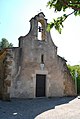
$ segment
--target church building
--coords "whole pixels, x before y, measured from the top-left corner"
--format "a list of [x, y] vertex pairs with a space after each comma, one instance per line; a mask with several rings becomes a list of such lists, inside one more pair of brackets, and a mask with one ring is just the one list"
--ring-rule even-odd
[[[49, 33], [46, 29], [48, 24], [44, 14], [42, 12], [31, 18], [30, 23], [30, 30], [28, 34], [24, 36], [19, 37], [19, 47], [8, 48], [3, 51], [2, 56], [4, 53], [4, 56], [2, 62], [4, 64], [0, 65], [0, 72], [1, 70], [1, 66], [5, 67], [3, 69], [2, 75], [1, 73], [0, 76], [1, 77], [0, 82], [2, 82], [3, 86], [0, 83], [0, 97], [2, 96], [3, 99], [14, 98], [28, 98], [47, 97], [53, 97], [72, 96], [76, 95], [74, 82], [68, 69], [66, 64], [66, 60], [58, 55], [57, 54], [57, 48], [52, 39], [51, 36], [50, 31]], [[1, 61], [1, 57], [0, 59]]]

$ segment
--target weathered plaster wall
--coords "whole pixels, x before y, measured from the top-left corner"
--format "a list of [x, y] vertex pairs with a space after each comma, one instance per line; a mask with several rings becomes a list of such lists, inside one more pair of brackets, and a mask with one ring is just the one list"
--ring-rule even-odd
[[[39, 73], [45, 74], [47, 78], [46, 79], [46, 95], [47, 97], [60, 96], [71, 95], [75, 95], [74, 83], [72, 80], [68, 70], [66, 66], [66, 60], [65, 60], [57, 55], [57, 48], [52, 40], [50, 33], [46, 31], [47, 21], [44, 17], [43, 13], [39, 15], [36, 15], [35, 17], [30, 20], [31, 27], [29, 32], [26, 36], [22, 37], [19, 38], [19, 47], [17, 55], [16, 55], [14, 51], [13, 55], [14, 53], [14, 58], [13, 62], [15, 68], [13, 68], [16, 73], [14, 73], [11, 85], [11, 97], [24, 98], [31, 98], [35, 97], [36, 87], [35, 89], [36, 83], [36, 74]], [[42, 34], [43, 36], [41, 42], [38, 38], [38, 22], [41, 22], [42, 24], [43, 29]], [[41, 57], [42, 53], [44, 56], [44, 68], [45, 69], [41, 70]], [[21, 51], [21, 55], [19, 57], [18, 55], [19, 51]], [[15, 61], [20, 60], [20, 63]], [[20, 59], [15, 59], [15, 57], [19, 58]], [[18, 67], [18, 68], [16, 67], [17, 65]], [[17, 72], [16, 70], [17, 68]], [[45, 73], [46, 72], [48, 73]]]
[[[41, 54], [44, 54], [44, 67], [45, 65], [43, 72], [47, 71], [47, 74], [46, 74], [48, 78], [45, 80], [48, 80], [48, 84], [46, 88], [46, 92], [47, 90], [49, 91], [45, 93], [47, 97], [60, 96], [71, 95], [75, 95], [74, 84], [69, 73], [68, 69], [66, 67], [66, 61], [58, 56], [57, 57], [55, 46], [52, 45], [52, 46], [47, 43], [47, 42], [36, 40], [28, 39], [26, 38], [24, 42], [24, 47], [22, 47], [22, 56], [20, 68], [20, 72], [18, 77], [14, 81], [14, 87], [13, 87], [11, 96], [13, 97], [22, 98], [31, 98], [35, 97], [35, 95], [36, 75], [35, 72], [38, 71], [37, 73], [40, 73], [41, 71], [41, 66], [40, 68], [41, 60]], [[34, 73], [35, 75], [33, 78]], [[22, 40], [24, 40], [23, 38]], [[49, 78], [48, 76], [49, 74]]]

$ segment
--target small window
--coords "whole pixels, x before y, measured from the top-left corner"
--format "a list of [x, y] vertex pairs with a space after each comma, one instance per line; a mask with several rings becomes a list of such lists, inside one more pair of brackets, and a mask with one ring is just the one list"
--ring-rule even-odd
[[41, 64], [44, 64], [44, 55], [42, 53], [41, 58]]

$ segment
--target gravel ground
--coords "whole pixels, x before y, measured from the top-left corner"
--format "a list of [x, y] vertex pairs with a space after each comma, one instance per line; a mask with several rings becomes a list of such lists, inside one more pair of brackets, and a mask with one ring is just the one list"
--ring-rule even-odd
[[65, 97], [61, 98], [43, 98], [39, 99], [41, 98], [35, 99], [12, 99], [10, 102], [0, 101], [0, 119], [80, 119], [80, 99], [72, 97]]

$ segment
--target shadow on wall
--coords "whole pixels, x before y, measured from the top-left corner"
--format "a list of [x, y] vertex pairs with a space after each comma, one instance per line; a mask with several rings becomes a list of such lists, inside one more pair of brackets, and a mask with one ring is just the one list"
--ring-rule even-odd
[[48, 111], [52, 109], [55, 109], [55, 107], [60, 105], [68, 103], [74, 99], [76, 97], [63, 97], [61, 98], [43, 98], [39, 99], [41, 98], [35, 99], [13, 99], [11, 100], [13, 101], [9, 102], [0, 101], [0, 118], [3, 119], [7, 118], [10, 119], [37, 119], [38, 115], [39, 115], [45, 112], [46, 111]]

